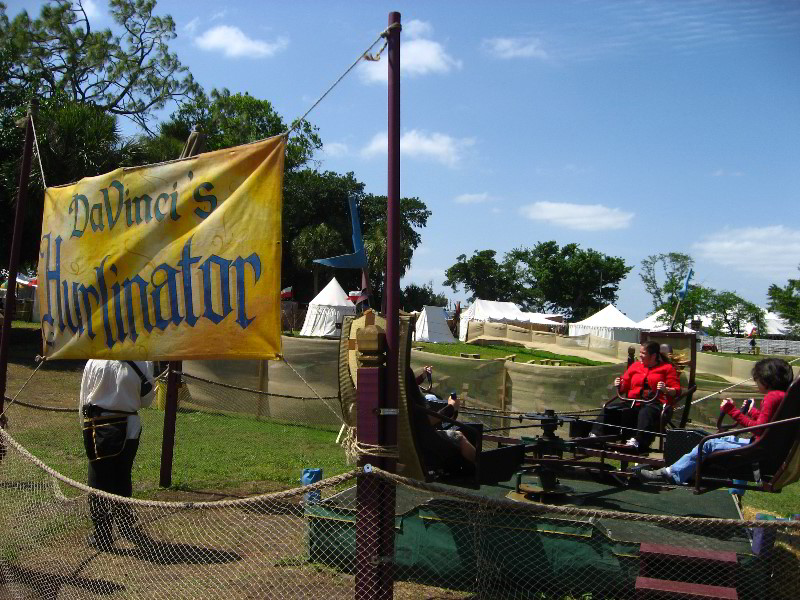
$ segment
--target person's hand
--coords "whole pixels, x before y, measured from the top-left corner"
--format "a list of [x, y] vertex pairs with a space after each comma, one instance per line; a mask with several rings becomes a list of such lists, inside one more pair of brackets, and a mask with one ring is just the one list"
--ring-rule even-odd
[[432, 373], [433, 367], [430, 365], [425, 365], [423, 369], [426, 375], [428, 376], [432, 375]]
[[720, 410], [728, 414], [735, 406], [733, 400], [730, 398], [726, 398], [721, 401]]
[[621, 378], [617, 377], [614, 381], [614, 385], [615, 387], [619, 387], [621, 382]]
[[753, 398], [749, 398], [744, 400], [739, 411], [746, 415], [748, 414], [750, 409], [753, 405], [754, 404], [754, 400]]
[[664, 391], [666, 387], [665, 382], [661, 381], [657, 383], [656, 389], [659, 391]]

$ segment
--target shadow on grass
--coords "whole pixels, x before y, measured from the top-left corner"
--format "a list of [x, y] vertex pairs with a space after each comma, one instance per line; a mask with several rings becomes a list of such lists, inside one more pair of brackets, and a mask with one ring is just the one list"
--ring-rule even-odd
[[223, 564], [239, 561], [242, 557], [234, 552], [182, 543], [163, 542], [152, 538], [143, 532], [138, 532], [135, 538], [128, 539], [135, 544], [134, 548], [120, 548], [113, 546], [104, 550], [105, 552], [119, 556], [123, 556], [162, 565], [191, 564]]
[[[8, 563], [0, 565], [0, 586], [5, 586], [12, 582], [19, 582], [20, 587], [24, 587], [33, 590], [38, 598], [45, 600], [56, 600], [64, 586], [72, 586], [99, 595], [111, 595], [126, 590], [125, 586], [111, 581], [80, 576], [76, 574], [60, 575], [33, 570]], [[80, 571], [85, 565], [86, 561], [76, 570]]]

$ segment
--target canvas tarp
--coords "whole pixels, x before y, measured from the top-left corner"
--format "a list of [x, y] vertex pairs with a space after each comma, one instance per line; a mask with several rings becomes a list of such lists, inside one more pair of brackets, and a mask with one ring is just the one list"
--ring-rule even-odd
[[416, 321], [415, 335], [416, 341], [421, 342], [446, 343], [455, 343], [456, 341], [447, 325], [445, 309], [442, 307], [428, 306], [424, 306]]
[[641, 329], [636, 323], [622, 313], [614, 305], [610, 304], [601, 310], [580, 322], [569, 324], [569, 336], [579, 336], [589, 334], [599, 337], [614, 340], [638, 343]]
[[342, 287], [334, 277], [329, 283], [310, 303], [300, 335], [314, 337], [340, 337], [341, 325], [344, 315], [354, 315], [357, 310]]

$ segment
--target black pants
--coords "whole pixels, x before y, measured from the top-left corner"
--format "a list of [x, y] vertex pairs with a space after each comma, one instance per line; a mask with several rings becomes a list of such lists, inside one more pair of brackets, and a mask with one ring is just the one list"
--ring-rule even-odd
[[634, 428], [642, 431], [633, 431], [621, 430], [624, 437], [634, 437], [637, 441], [641, 450], [645, 450], [649, 448], [655, 438], [653, 432], [659, 432], [662, 404], [641, 404], [637, 407], [630, 407], [630, 401], [620, 402], [615, 400], [604, 409], [604, 414], [598, 417], [592, 428], [592, 433], [599, 435], [606, 435], [615, 434], [620, 430], [613, 426]]
[[[127, 439], [121, 453], [115, 456], [88, 462], [88, 485], [99, 490], [125, 497], [132, 497], [132, 468], [139, 444], [139, 439]], [[126, 531], [135, 525], [135, 515], [129, 506], [114, 502], [90, 493], [89, 498], [89, 508], [95, 531], [95, 535], [110, 540], [113, 520], [116, 520], [119, 528]], [[88, 456], [92, 456], [94, 451], [90, 448], [86, 448]]]

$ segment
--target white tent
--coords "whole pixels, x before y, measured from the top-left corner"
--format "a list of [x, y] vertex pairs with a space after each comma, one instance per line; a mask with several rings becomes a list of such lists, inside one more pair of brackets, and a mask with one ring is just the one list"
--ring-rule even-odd
[[637, 323], [636, 326], [644, 330], [651, 331], [666, 331], [669, 327], [669, 323], [665, 323], [663, 320], [663, 316], [667, 314], [664, 309], [660, 309]]
[[560, 323], [550, 320], [543, 314], [522, 311], [517, 305], [511, 302], [491, 301], [477, 299], [461, 314], [459, 328], [459, 338], [462, 342], [466, 340], [468, 322], [473, 321], [515, 324], [519, 325], [529, 323], [554, 326], [560, 325]]
[[356, 313], [356, 309], [334, 276], [329, 283], [310, 303], [300, 335], [318, 337], [339, 337], [341, 332], [341, 323], [345, 315], [352, 315]]
[[447, 325], [445, 309], [443, 307], [425, 306], [417, 319], [415, 333], [416, 341], [423, 342], [446, 343], [455, 343], [456, 341]]
[[638, 343], [641, 328], [633, 321], [611, 304], [580, 322], [569, 324], [569, 336], [577, 336], [589, 334], [603, 338], [628, 342]]

